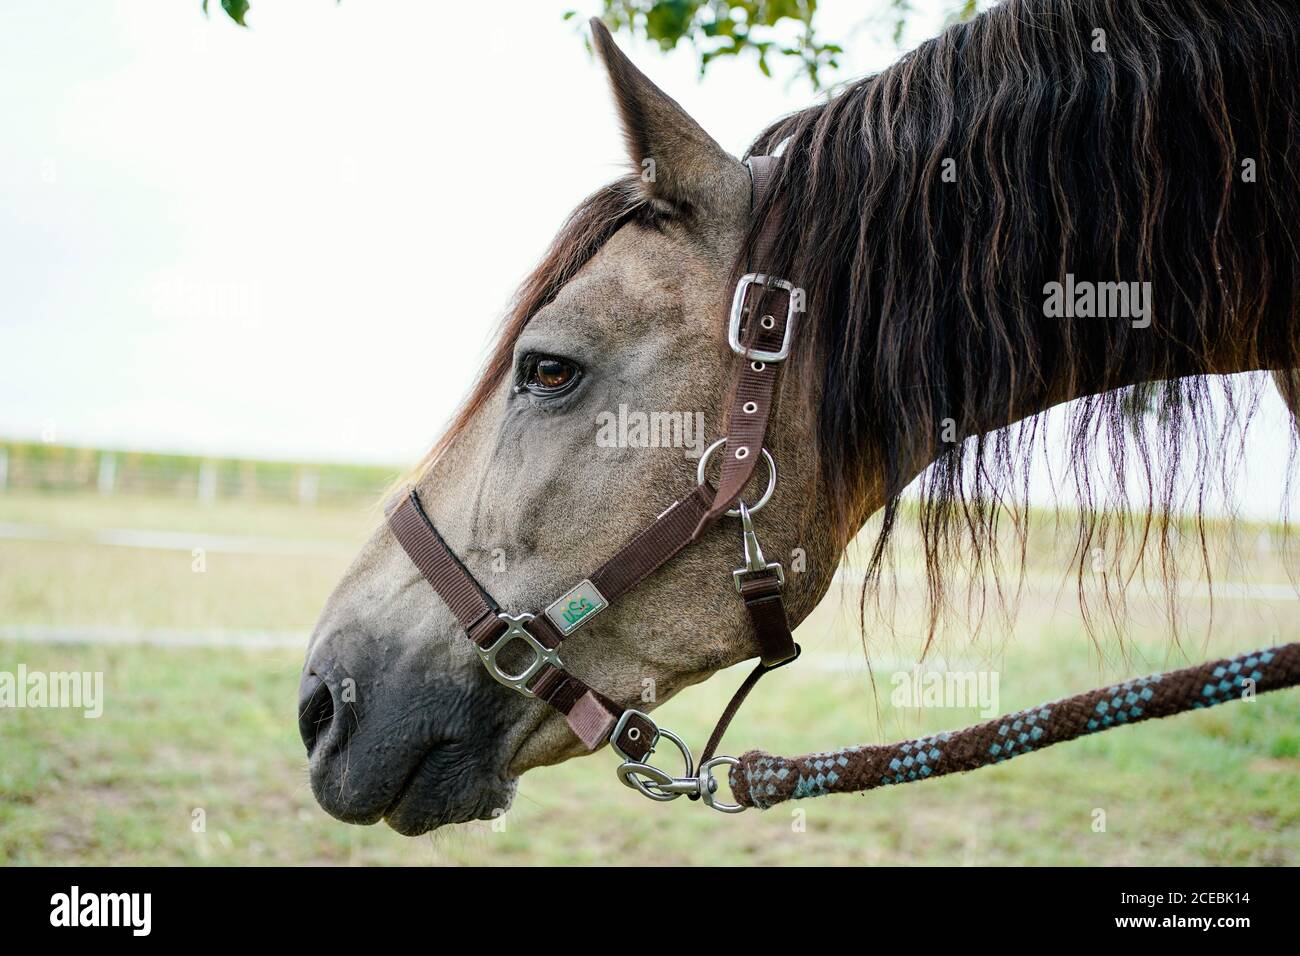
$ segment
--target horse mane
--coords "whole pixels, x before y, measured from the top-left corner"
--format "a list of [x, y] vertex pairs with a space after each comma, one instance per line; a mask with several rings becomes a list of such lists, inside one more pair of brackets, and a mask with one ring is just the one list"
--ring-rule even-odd
[[[1085, 563], [1100, 547], [1106, 556], [1105, 604], [1121, 634], [1123, 587], [1153, 552], [1170, 595], [1178, 552], [1170, 538], [1178, 509], [1191, 505], [1206, 573], [1204, 504], [1214, 474], [1229, 484], [1240, 437], [1258, 402], [1259, 376], [1242, 383], [1210, 374], [1230, 341], [1233, 368], [1300, 368], [1297, 262], [1300, 256], [1298, 20], [1291, 4], [1272, 0], [1008, 0], [968, 22], [955, 24], [880, 73], [846, 85], [825, 102], [776, 122], [755, 140], [750, 154], [781, 152], [778, 178], [755, 218], [740, 261], [747, 258], [765, 218], [777, 217], [779, 240], [770, 271], [794, 280], [807, 295], [795, 380], [821, 393], [819, 451], [823, 479], [845, 544], [868, 517], [861, 503], [886, 501], [862, 596], [879, 583], [889, 550], [918, 454], [935, 461], [913, 485], [927, 581], [930, 638], [948, 603], [946, 582], [955, 567], [969, 568], [981, 620], [989, 581], [1000, 597], [1006, 522], [1025, 566], [1029, 466], [1043, 440], [1041, 415], [1025, 415], [1081, 394], [1068, 412], [1070, 475], [1080, 501], [1077, 546], [1079, 596], [1087, 622], [1093, 620], [1084, 591]], [[1092, 281], [1152, 282], [1153, 323], [1141, 330], [1126, 320], [1045, 318], [1044, 287], [1069, 273]], [[1125, 478], [1134, 462], [1148, 501], [1133, 508]], [[1280, 382], [1287, 403], [1300, 408], [1297, 384]], [[1259, 168], [1255, 182], [1242, 181], [1244, 160]], [[1121, 563], [1136, 545], [1136, 565]]]

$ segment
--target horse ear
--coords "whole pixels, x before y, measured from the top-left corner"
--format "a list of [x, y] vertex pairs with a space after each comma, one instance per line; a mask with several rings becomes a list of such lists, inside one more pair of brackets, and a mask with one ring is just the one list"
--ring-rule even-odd
[[725, 187], [749, 180], [736, 175], [743, 172], [743, 165], [728, 153], [695, 122], [680, 105], [649, 80], [616, 45], [608, 29], [597, 17], [590, 20], [595, 45], [609, 76], [629, 152], [648, 199], [664, 212], [684, 214], [699, 206], [709, 205], [734, 191]]

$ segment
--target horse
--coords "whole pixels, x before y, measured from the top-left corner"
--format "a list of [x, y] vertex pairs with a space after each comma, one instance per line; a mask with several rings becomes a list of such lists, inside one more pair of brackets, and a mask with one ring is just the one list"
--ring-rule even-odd
[[[706, 416], [711, 429], [751, 358], [723, 335], [726, 305], [765, 233], [772, 238], [765, 272], [791, 280], [801, 295], [797, 346], [782, 369], [764, 442], [781, 472], [765, 513], [752, 516], [767, 554], [806, 556], [783, 586], [789, 624], [796, 627], [825, 596], [844, 550], [873, 515], [879, 522], [867, 582], [877, 581], [908, 487], [917, 510], [933, 621], [940, 615], [954, 554], [996, 564], [999, 517], [1012, 510], [1046, 411], [1068, 402], [1072, 467], [1082, 489], [1080, 555], [1121, 538], [1167, 544], [1175, 483], [1151, 481], [1153, 460], [1172, 475], [1193, 451], [1197, 482], [1230, 456], [1213, 412], [1226, 399], [1238, 424], [1255, 408], [1259, 375], [1243, 390], [1227, 374], [1270, 371], [1288, 408], [1300, 415], [1300, 148], [1300, 21], [1282, 0], [1008, 0], [966, 22], [953, 24], [879, 73], [846, 84], [820, 103], [770, 124], [741, 159], [730, 155], [620, 51], [598, 20], [591, 27], [623, 127], [631, 171], [583, 200], [516, 295], [476, 386], [409, 481], [447, 549], [508, 608], [542, 607], [698, 482], [679, 448], [595, 441], [597, 420], [620, 408]], [[505, 811], [524, 772], [590, 752], [558, 712], [494, 682], [387, 526], [376, 529], [328, 600], [312, 636], [300, 684], [299, 721], [317, 802], [340, 821], [387, 824], [407, 836]], [[566, 667], [613, 701], [647, 710], [755, 653], [755, 627], [740, 613], [729, 573], [738, 555], [736, 523], [722, 518], [563, 645]], [[1135, 460], [1145, 468], [1152, 500], [1128, 509], [1122, 479]], [[1156, 402], [1164, 422], [1155, 439], [1132, 427], [1135, 410]], [[770, 187], [758, 196], [746, 158], [775, 155]], [[1119, 479], [1120, 497], [1098, 502], [1089, 495], [1099, 475]], [[421, 375], [421, 359], [394, 345], [395, 362]]]

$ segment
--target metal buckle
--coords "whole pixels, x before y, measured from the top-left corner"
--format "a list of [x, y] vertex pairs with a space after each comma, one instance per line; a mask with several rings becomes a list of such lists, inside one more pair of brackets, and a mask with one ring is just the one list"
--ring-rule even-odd
[[[733, 296], [728, 331], [728, 342], [733, 351], [755, 361], [766, 363], [777, 363], [783, 361], [789, 357], [796, 322], [795, 297], [795, 287], [788, 281], [757, 273], [747, 273], [738, 280]], [[783, 339], [779, 350], [771, 351], [752, 348], [746, 351], [740, 339], [740, 330], [743, 316], [744, 302], [748, 288], [756, 284], [783, 289], [789, 294]]]
[[[487, 671], [496, 681], [532, 699], [537, 695], [527, 687], [528, 682], [548, 664], [558, 669], [564, 668], [556, 650], [545, 646], [523, 626], [534, 619], [534, 615], [526, 613], [515, 616], [501, 611], [496, 617], [509, 626], [487, 649], [475, 644], [475, 648]], [[533, 650], [534, 657], [530, 664], [521, 672], [513, 674], [506, 672], [497, 664], [496, 659], [500, 651], [515, 640], [521, 640]]]
[[733, 571], [733, 582], [738, 593], [742, 593], [742, 581], [749, 576], [775, 570], [779, 586], [783, 586], [785, 582], [783, 567], [779, 562], [766, 562], [753, 526], [750, 509], [741, 501], [739, 509], [742, 526], [742, 536], [745, 560], [745, 565]]
[[657, 725], [651, 717], [643, 712], [630, 709], [623, 712], [610, 735], [610, 748], [626, 762], [636, 762], [634, 758], [620, 748], [617, 741], [622, 735], [628, 721], [634, 716], [642, 718], [653, 728], [653, 736], [646, 752], [645, 757], [653, 754], [660, 738], [661, 733]]

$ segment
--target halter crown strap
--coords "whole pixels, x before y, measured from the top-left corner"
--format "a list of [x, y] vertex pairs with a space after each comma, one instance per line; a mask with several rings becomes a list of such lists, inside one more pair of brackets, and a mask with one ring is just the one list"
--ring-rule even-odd
[[[773, 402], [775, 382], [780, 365], [788, 358], [793, 344], [798, 308], [801, 304], [792, 283], [765, 273], [772, 260], [777, 234], [776, 218], [769, 215], [763, 222], [753, 250], [750, 269], [738, 283], [733, 300], [727, 337], [731, 349], [746, 359], [740, 367], [729, 410], [722, 470], [716, 497], [696, 530], [697, 536], [733, 506], [753, 474], [760, 454]], [[777, 158], [769, 156], [753, 156], [747, 161], [752, 181], [752, 208], [759, 211], [776, 178]]]

